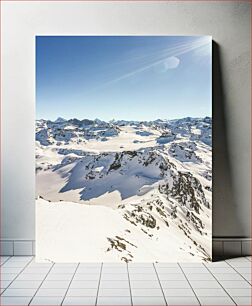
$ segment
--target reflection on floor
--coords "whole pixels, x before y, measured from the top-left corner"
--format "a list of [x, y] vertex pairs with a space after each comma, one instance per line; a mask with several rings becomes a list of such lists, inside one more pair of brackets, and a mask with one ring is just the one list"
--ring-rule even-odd
[[1, 257], [1, 290], [0, 305], [125, 305], [227, 305], [251, 305], [251, 257], [244, 257], [206, 264], [200, 263], [140, 263], [124, 264], [102, 263], [57, 264], [49, 263], [36, 263], [33, 257], [17, 257]]

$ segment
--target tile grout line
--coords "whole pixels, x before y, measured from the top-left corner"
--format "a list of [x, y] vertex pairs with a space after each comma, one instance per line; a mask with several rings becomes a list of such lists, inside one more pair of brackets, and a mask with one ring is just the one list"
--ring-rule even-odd
[[53, 263], [49, 270], [46, 274], [45, 276], [41, 281], [40, 285], [39, 286], [35, 292], [33, 296], [28, 304], [29, 305], [30, 305], [34, 298], [37, 293], [41, 287], [47, 277], [55, 264], [56, 263]]
[[[225, 262], [238, 274], [251, 286], [250, 282], [245, 278], [244, 278], [242, 274], [238, 271], [231, 265], [226, 261]], [[251, 274], [251, 271], [250, 272]]]
[[13, 257], [15, 256], [8, 256], [8, 259], [6, 260], [2, 263], [1, 263], [0, 267], [4, 267], [2, 266], [7, 262]]
[[245, 258], [247, 260], [249, 261], [247, 262], [251, 262], [251, 260], [245, 256], [246, 257], [242, 257]]
[[33, 256], [30, 261], [24, 266], [16, 276], [4, 290], [0, 295], [2, 297], [3, 294], [9, 287], [17, 278], [26, 268], [31, 262], [33, 260]]
[[201, 304], [201, 303], [197, 295], [194, 290], [194, 289], [191, 284], [184, 271], [179, 263], [178, 264], [178, 265], [180, 268], [188, 283], [196, 298], [199, 303], [200, 306]]
[[60, 305], [63, 305], [65, 299], [68, 291], [69, 291], [70, 287], [75, 275], [76, 275], [76, 273], [80, 264], [81, 263], [78, 263], [76, 268], [75, 271], [74, 271], [71, 279], [68, 286], [63, 298], [63, 299]]
[[158, 280], [160, 288], [162, 292], [164, 299], [164, 300], [166, 304], [167, 305], [168, 305], [164, 292], [162, 287], [161, 282], [159, 278], [159, 276], [156, 269], [155, 265], [153, 262], [153, 266]]
[[98, 299], [99, 290], [100, 286], [101, 279], [103, 266], [103, 263], [101, 263], [100, 274], [99, 280], [98, 283], [97, 292], [96, 296], [95, 305], [97, 305]]
[[128, 278], [129, 286], [130, 293], [131, 305], [133, 305], [133, 301], [131, 288], [130, 277], [129, 272], [128, 263], [126, 263], [127, 267]]
[[208, 270], [210, 269], [203, 263], [203, 264], [205, 267], [210, 273], [218, 283], [221, 287], [227, 294], [231, 299], [234, 303], [236, 306], [237, 304], [233, 298], [222, 285], [219, 281], [211, 271], [212, 270]]

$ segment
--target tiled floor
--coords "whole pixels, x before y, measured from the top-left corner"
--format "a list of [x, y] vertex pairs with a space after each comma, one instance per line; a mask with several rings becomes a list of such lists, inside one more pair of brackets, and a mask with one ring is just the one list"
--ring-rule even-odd
[[207, 264], [199, 263], [160, 263], [154, 264], [148, 263], [136, 264], [91, 263], [69, 264], [35, 263], [34, 257], [1, 257], [1, 296], [0, 305], [128, 305], [246, 305], [251, 305], [251, 257], [245, 257]]

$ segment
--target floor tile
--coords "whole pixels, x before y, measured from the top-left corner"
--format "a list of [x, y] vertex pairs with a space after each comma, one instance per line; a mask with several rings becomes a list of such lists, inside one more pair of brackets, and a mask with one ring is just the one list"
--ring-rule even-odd
[[180, 281], [170, 280], [164, 280], [166, 281], [162, 281], [161, 286], [162, 284], [162, 288], [190, 288], [190, 283], [189, 285], [188, 281], [184, 280]]
[[[76, 289], [84, 288], [88, 288], [86, 289], [92, 288], [90, 289], [94, 288], [98, 288], [98, 282], [99, 284], [98, 280], [93, 281], [87, 280], [73, 280], [70, 285], [70, 288], [78, 288]], [[116, 283], [118, 283], [117, 281]]]
[[[81, 267], [90, 267], [101, 268], [102, 266], [102, 264], [100, 263], [91, 263], [85, 262], [87, 263], [80, 263], [78, 267], [80, 268]], [[124, 265], [121, 263], [103, 263], [103, 266], [112, 265], [114, 264], [119, 265]]]
[[229, 263], [232, 267], [237, 268], [250, 268], [251, 270], [252, 263], [248, 261], [244, 262], [246, 261], [242, 262], [244, 261], [240, 262], [239, 261], [237, 262], [231, 262]]
[[203, 274], [188, 274], [187, 277], [189, 281], [194, 280], [199, 280], [203, 281], [208, 280], [215, 280], [215, 278], [209, 273], [205, 273], [207, 274], [201, 273]]
[[27, 269], [26, 267], [22, 273], [29, 274], [42, 274], [46, 275], [49, 271], [51, 269], [46, 267], [44, 268], [39, 268], [27, 267]]
[[23, 268], [17, 267], [3, 267], [5, 266], [1, 267], [1, 274], [17, 274], [21, 272]]
[[251, 267], [234, 267], [234, 268], [237, 272], [241, 274], [245, 273], [249, 273], [248, 274], [252, 272]]
[[157, 277], [157, 275], [153, 273], [151, 274], [131, 274], [129, 275], [130, 279], [130, 281], [139, 280], [158, 280]]
[[26, 296], [33, 296], [35, 293], [37, 289], [35, 288], [16, 289], [8, 289], [10, 288], [6, 289], [3, 293], [2, 296], [6, 296], [10, 297], [19, 296], [21, 297]]
[[76, 306], [80, 305], [81, 306], [86, 306], [84, 305], [90, 306], [95, 305], [96, 299], [96, 297], [72, 297], [66, 296], [64, 300], [62, 305], [72, 305]]
[[246, 262], [246, 258], [244, 257], [235, 257], [237, 258], [232, 258], [225, 260], [225, 261], [229, 263], [238, 262]]
[[131, 288], [131, 292], [132, 296], [147, 296], [145, 297], [163, 296], [162, 290], [160, 288], [156, 289], [144, 288], [145, 289], [135, 288]]
[[190, 280], [190, 285], [191, 283], [192, 288], [221, 288], [221, 286], [217, 281], [213, 280], [208, 281], [206, 280], [200, 281], [202, 280]]
[[251, 296], [252, 290], [251, 292], [251, 288], [227, 288], [226, 290], [230, 296]]
[[59, 280], [59, 281], [61, 280], [70, 281], [72, 279], [73, 275], [68, 273], [69, 274], [52, 273], [54, 274], [49, 273], [46, 277], [46, 280], [56, 280], [54, 281]]
[[229, 267], [221, 268], [223, 267], [209, 267], [210, 272], [215, 275], [216, 274], [230, 274], [230, 273], [232, 274], [236, 272], [233, 268]]
[[251, 285], [247, 282], [245, 280], [243, 281], [233, 281], [225, 280], [221, 280], [219, 281], [221, 285], [225, 288], [251, 288]]
[[43, 282], [41, 286], [42, 289], [51, 289], [49, 288], [53, 289], [68, 288], [68, 287], [70, 283], [69, 279], [68, 281], [53, 281], [47, 280]]
[[187, 267], [196, 268], [201, 267], [205, 268], [204, 267], [203, 263], [195, 262], [181, 262], [183, 263], [179, 263], [179, 266], [182, 268]]
[[194, 290], [195, 294], [199, 297], [200, 296], [205, 296], [205, 297], [209, 296], [216, 297], [223, 296], [227, 296], [227, 293], [221, 288], [194, 288]]
[[158, 274], [159, 279], [161, 282], [165, 280], [186, 280], [185, 276], [183, 275], [185, 274], [180, 273], [182, 274], [177, 273], [175, 274]]
[[156, 270], [159, 275], [162, 274], [174, 274], [179, 273], [179, 274], [183, 273], [181, 269], [179, 268], [181, 267], [173, 267], [169, 268], [156, 268]]
[[7, 305], [11, 306], [16, 305], [14, 306], [19, 305], [20, 305], [24, 306], [29, 304], [29, 303], [32, 298], [33, 297], [1, 297], [1, 306]]
[[102, 273], [105, 274], [110, 273], [115, 274], [128, 273], [127, 267], [125, 266], [121, 267], [103, 267], [102, 269]]
[[237, 305], [242, 306], [242, 305], [247, 306], [251, 306], [252, 304], [252, 298], [250, 297], [233, 297], [233, 299], [236, 303]]
[[[91, 280], [89, 281], [94, 280], [92, 281], [96, 280], [99, 280], [100, 276], [100, 274], [91, 274], [79, 273], [81, 274], [76, 273], [74, 276], [74, 280]], [[66, 275], [68, 275], [67, 273]]]
[[184, 267], [182, 268], [185, 274], [196, 274], [209, 273], [209, 271], [204, 267], [194, 267], [196, 268], [188, 267]]
[[242, 274], [242, 278], [243, 278], [249, 282], [251, 285], [252, 283], [252, 276], [249, 272], [249, 274]]
[[0, 282], [1, 288], [6, 288], [10, 285], [12, 281], [10, 280], [2, 280], [2, 278]]
[[121, 305], [126, 306], [131, 305], [131, 298], [129, 297], [101, 297], [99, 296], [97, 301], [97, 305], [114, 305], [118, 306]]
[[101, 281], [99, 286], [100, 290], [102, 288], [129, 288], [129, 281]]
[[9, 280], [13, 280], [16, 276], [17, 278], [17, 274], [1, 274], [1, 280], [7, 280], [5, 281]]
[[186, 306], [186, 305], [190, 306], [195, 305], [200, 305], [198, 299], [195, 297], [166, 297], [166, 302], [167, 300], [168, 305], [180, 305]]
[[57, 305], [61, 305], [63, 298], [62, 296], [56, 297], [45, 297], [35, 296], [31, 302], [30, 306], [31, 305], [52, 305], [56, 306]]
[[71, 268], [75, 269], [77, 268], [79, 264], [77, 263], [55, 263], [54, 266], [54, 268]]
[[64, 296], [67, 290], [66, 288], [48, 289], [49, 288], [45, 289], [40, 288], [36, 294], [36, 296], [47, 296], [49, 297], [54, 296], [58, 297], [60, 296]]
[[130, 296], [130, 292], [129, 288], [99, 288], [98, 296], [111, 296], [115, 297], [119, 296], [123, 297], [124, 296]]
[[67, 296], [74, 296], [72, 297], [77, 296], [77, 297], [80, 296], [96, 296], [97, 294], [97, 288], [78, 288], [80, 289], [73, 288], [69, 288], [69, 290], [67, 292]]
[[225, 274], [215, 274], [216, 279], [219, 280], [235, 280], [239, 281], [244, 280], [238, 273], [227, 274], [223, 273]]
[[156, 263], [154, 264], [156, 268], [177, 268], [179, 267], [178, 263]]
[[228, 263], [224, 261], [220, 261], [216, 262], [212, 262], [204, 263], [204, 265], [206, 268], [215, 267], [221, 267], [225, 268], [226, 267], [230, 267]]
[[123, 271], [128, 270], [128, 266], [125, 262], [125, 264], [121, 263], [123, 264], [119, 263], [103, 263], [102, 267], [102, 271], [110, 269], [123, 269]]
[[[251, 285], [251, 260], [245, 257], [231, 260], [211, 263], [162, 263], [155, 263], [155, 268], [152, 263], [137, 263], [128, 265], [119, 263], [98, 263], [64, 264], [38, 263], [31, 261], [32, 257], [14, 257], [9, 259], [2, 266], [5, 272], [1, 276], [1, 286], [9, 286], [3, 293], [1, 305], [27, 305], [38, 288], [38, 292], [32, 301], [31, 305], [60, 305], [63, 299], [63, 305], [94, 305], [99, 285], [98, 305], [131, 305], [131, 291], [134, 305], [165, 305], [165, 299], [169, 305], [199, 305], [195, 292], [203, 305], [234, 305], [232, 298], [239, 305], [250, 305]], [[77, 272], [72, 280], [73, 274], [78, 266]], [[160, 282], [163, 287], [161, 291]], [[166, 296], [164, 300], [163, 291]], [[130, 281], [128, 278], [129, 270]], [[228, 296], [227, 291], [232, 297]]]
[[43, 280], [45, 278], [46, 274], [29, 274], [23, 273], [19, 275], [16, 280], [35, 280], [33, 281], [39, 280]]
[[128, 268], [130, 269], [132, 267], [140, 267], [144, 268], [142, 267], [148, 267], [146, 268], [151, 267], [153, 267], [153, 263], [141, 263], [135, 262], [131, 262], [129, 263], [128, 264]]
[[51, 262], [38, 262], [34, 260], [32, 260], [31, 262], [30, 260], [29, 266], [42, 267], [54, 266], [55, 264]]
[[222, 305], [222, 306], [226, 305], [230, 306], [231, 305], [235, 305], [235, 304], [230, 297], [226, 296], [227, 297], [198, 297], [199, 300], [202, 306], [208, 305], [209, 306], [217, 305], [218, 306]]
[[151, 288], [155, 289], [160, 288], [160, 284], [159, 284], [158, 280], [153, 280], [155, 281], [149, 280], [151, 281], [135, 280], [131, 281], [130, 280], [130, 284], [131, 288], [141, 288], [139, 289], [143, 288], [144, 289]]
[[80, 273], [95, 274], [100, 274], [101, 268], [99, 267], [78, 267], [77, 271], [76, 272], [76, 273]]
[[4, 263], [2, 267], [9, 268], [24, 268], [27, 264], [28, 263], [20, 261], [14, 262], [16, 261], [12, 262], [14, 261], [8, 261]]
[[176, 288], [167, 288], [165, 289], [164, 287], [163, 291], [165, 296], [185, 296], [183, 297], [190, 296], [195, 296], [194, 292], [190, 289], [178, 288], [174, 289]]
[[17, 263], [17, 261], [22, 262], [27, 262], [27, 263], [31, 261], [34, 257], [32, 256], [15, 256], [11, 257], [10, 261], [14, 261], [12, 262], [16, 261]]
[[11, 258], [8, 256], [1, 256], [0, 259], [0, 263], [1, 265], [9, 260]]
[[[101, 276], [101, 280], [116, 280], [120, 281], [121, 280], [128, 280], [128, 274], [124, 273], [122, 274], [102, 274]], [[139, 274], [135, 274], [133, 275], [137, 275]]]
[[53, 266], [50, 272], [50, 273], [55, 274], [53, 273], [68, 274], [68, 273], [73, 274], [75, 272], [76, 268], [75, 266], [73, 267], [59, 267]]
[[154, 305], [163, 306], [163, 305], [165, 306], [166, 304], [164, 297], [159, 296], [157, 297], [142, 297], [134, 296], [132, 297], [133, 303], [133, 305], [145, 306], [149, 305], [153, 306]]
[[26, 289], [38, 288], [40, 286], [41, 282], [42, 281], [20, 281], [16, 280], [14, 281], [13, 281], [11, 285], [8, 287], [11, 289], [24, 289], [28, 288]]
[[[144, 268], [138, 267], [129, 267], [129, 269], [128, 270], [130, 275], [133, 274], [137, 273], [137, 274], [141, 273], [139, 274], [148, 274], [155, 273], [155, 271], [154, 267], [142, 267]], [[127, 273], [127, 270], [126, 271]]]

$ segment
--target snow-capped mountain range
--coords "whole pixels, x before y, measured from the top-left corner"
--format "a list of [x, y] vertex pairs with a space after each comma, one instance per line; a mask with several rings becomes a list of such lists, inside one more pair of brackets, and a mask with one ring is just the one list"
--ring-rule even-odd
[[36, 121], [36, 190], [37, 196], [37, 248], [40, 259], [56, 261], [168, 261], [209, 260], [211, 256], [212, 166], [212, 121], [211, 117], [193, 118], [189, 117], [175, 120], [133, 121], [122, 120], [106, 122], [98, 119], [92, 120], [65, 119], [59, 118], [55, 121], [41, 119]]

